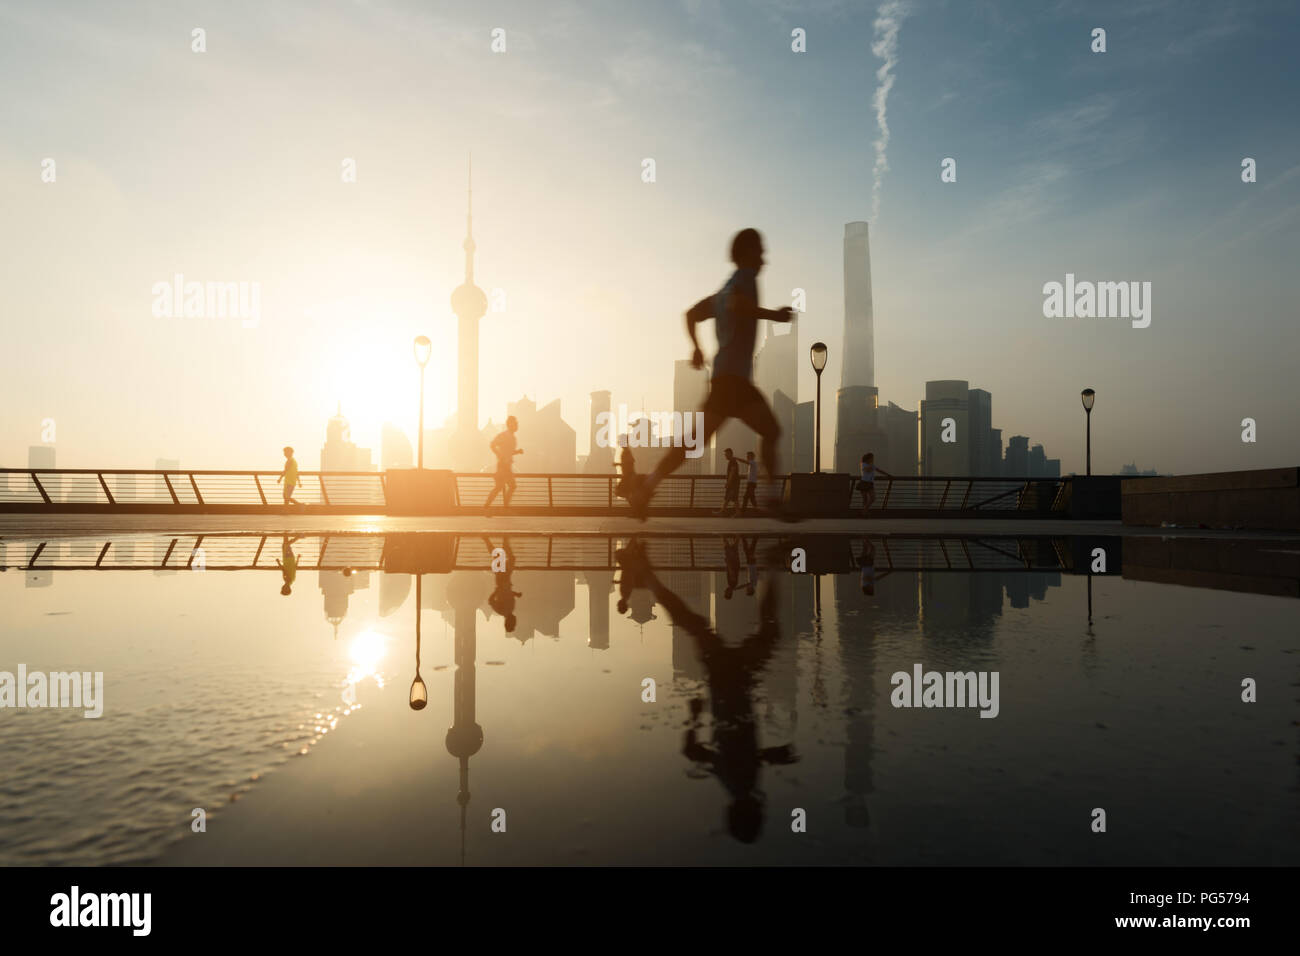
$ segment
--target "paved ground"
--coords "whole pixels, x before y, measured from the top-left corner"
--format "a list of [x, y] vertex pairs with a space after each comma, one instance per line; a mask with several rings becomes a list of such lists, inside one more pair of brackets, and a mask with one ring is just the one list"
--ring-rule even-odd
[[649, 534], [794, 534], [829, 533], [882, 535], [1025, 536], [1117, 535], [1136, 536], [1300, 540], [1298, 533], [1177, 528], [1128, 528], [1118, 522], [1023, 519], [812, 519], [792, 524], [766, 518], [653, 518], [643, 524], [630, 518], [504, 517], [369, 518], [346, 516], [274, 516], [63, 515], [59, 516], [0, 515], [0, 539], [15, 540], [69, 536], [165, 532], [372, 532], [444, 531], [471, 534], [555, 534], [587, 533], [625, 535], [639, 532]]

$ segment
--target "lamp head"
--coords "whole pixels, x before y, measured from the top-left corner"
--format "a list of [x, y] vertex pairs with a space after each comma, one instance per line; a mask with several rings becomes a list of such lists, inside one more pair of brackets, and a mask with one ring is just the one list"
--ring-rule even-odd
[[432, 342], [427, 336], [420, 335], [415, 338], [413, 344], [414, 354], [417, 362], [421, 368], [425, 367], [431, 355]]
[[819, 373], [825, 368], [827, 360], [828, 350], [824, 342], [816, 342], [811, 346], [810, 353], [811, 364], [814, 370]]
[[1095, 391], [1091, 388], [1086, 388], [1081, 393], [1082, 404], [1086, 411], [1091, 411], [1094, 405], [1095, 399]]

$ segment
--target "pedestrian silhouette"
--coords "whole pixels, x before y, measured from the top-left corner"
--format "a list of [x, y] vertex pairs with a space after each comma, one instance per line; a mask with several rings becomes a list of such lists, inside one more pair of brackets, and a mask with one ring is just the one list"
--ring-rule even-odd
[[299, 561], [291, 546], [298, 538], [284, 534], [282, 542], [282, 555], [276, 562], [282, 571], [283, 584], [280, 593], [285, 596], [289, 596], [296, 577], [296, 573]]
[[735, 459], [732, 449], [728, 447], [723, 452], [726, 463], [726, 467], [724, 483], [724, 500], [722, 506], [714, 513], [720, 515], [735, 514], [739, 506], [739, 462]]
[[731, 798], [725, 814], [729, 833], [740, 842], [753, 843], [761, 832], [764, 814], [764, 797], [757, 783], [762, 765], [788, 765], [798, 761], [791, 744], [760, 749], [753, 700], [756, 679], [767, 664], [781, 635], [777, 618], [777, 588], [771, 579], [766, 580], [759, 603], [759, 627], [738, 646], [727, 646], [711, 628], [708, 622], [661, 582], [651, 568], [640, 544], [635, 540], [617, 553], [619, 564], [643, 586], [649, 588], [669, 614], [673, 625], [690, 632], [707, 672], [713, 727], [711, 746], [699, 740], [699, 726], [705, 703], [697, 697], [690, 702], [690, 721], [684, 738], [683, 755], [713, 773]]
[[744, 514], [748, 506], [752, 504], [756, 511], [758, 507], [755, 497], [759, 476], [758, 464], [753, 451], [747, 452], [746, 490], [740, 506], [740, 514]]
[[299, 474], [298, 465], [294, 456], [294, 448], [287, 446], [282, 449], [286, 460], [284, 468], [277, 479], [277, 483], [283, 482], [283, 496], [285, 505], [300, 505], [291, 495], [299, 481]]
[[516, 447], [516, 435], [518, 428], [516, 416], [508, 416], [505, 429], [492, 440], [490, 447], [497, 460], [497, 465], [494, 477], [494, 484], [485, 504], [485, 509], [489, 508], [498, 493], [502, 493], [503, 509], [508, 508], [516, 486], [512, 468], [514, 455], [522, 454], [523, 450]]
[[[696, 324], [711, 318], [715, 319], [719, 347], [714, 359], [709, 393], [703, 407], [703, 430], [699, 440], [705, 447], [717, 430], [728, 418], [736, 417], [758, 432], [763, 466], [770, 480], [778, 473], [777, 440], [781, 430], [764, 396], [752, 383], [754, 347], [758, 322], [764, 319], [787, 324], [795, 316], [792, 308], [766, 309], [759, 307], [756, 278], [764, 264], [762, 238], [756, 229], [743, 229], [732, 240], [731, 257], [736, 269], [721, 291], [694, 304], [686, 313], [687, 332], [694, 347], [691, 362], [695, 369], [703, 368], [704, 360], [696, 335]], [[630, 500], [634, 515], [645, 521], [647, 506], [657, 485], [685, 461], [685, 447], [673, 445]], [[778, 503], [772, 510], [783, 517], [785, 513]]]
[[858, 486], [863, 502], [862, 513], [864, 518], [875, 499], [875, 479], [878, 474], [890, 478], [894, 478], [891, 474], [874, 464], [874, 453], [867, 453], [862, 456], [860, 464], [860, 478]]
[[645, 477], [637, 474], [634, 455], [630, 447], [627, 443], [627, 436], [622, 436], [619, 441], [622, 446], [618, 464], [621, 476], [615, 487], [615, 494], [627, 500]]

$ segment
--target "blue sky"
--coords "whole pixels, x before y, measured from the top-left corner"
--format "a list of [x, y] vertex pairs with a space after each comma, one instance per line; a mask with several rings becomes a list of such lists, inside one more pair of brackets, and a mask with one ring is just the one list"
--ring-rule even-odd
[[[672, 360], [688, 356], [680, 312], [726, 279], [729, 236], [746, 224], [764, 230], [770, 253], [760, 287], [769, 306], [808, 290], [800, 340], [831, 343], [830, 382], [837, 381], [842, 317], [842, 223], [870, 217], [876, 140], [875, 3], [661, 3], [52, 3], [0, 10], [0, 97], [7, 131], [0, 152], [5, 407], [0, 459], [21, 466], [46, 417], [56, 419], [60, 465], [148, 466], [161, 455], [194, 467], [268, 467], [288, 441], [310, 468], [338, 400], [363, 443], [376, 443], [383, 418], [414, 426], [413, 334], [435, 339], [428, 418], [435, 423], [455, 407], [454, 322], [446, 301], [460, 279], [466, 154], [474, 152], [478, 284], [506, 292], [507, 309], [482, 320], [482, 417], [501, 421], [509, 399], [559, 400], [583, 447], [589, 390], [613, 388], [615, 402], [669, 409]], [[927, 379], [962, 378], [993, 393], [994, 425], [1042, 442], [1067, 471], [1082, 468], [1081, 387], [1095, 387], [1094, 467], [1111, 471], [1125, 462], [1183, 472], [1296, 464], [1300, 430], [1289, 388], [1300, 355], [1292, 274], [1300, 245], [1300, 71], [1294, 66], [1300, 21], [1293, 4], [917, 2], [902, 16], [886, 118], [891, 132], [872, 237], [877, 377], [883, 398], [916, 409]], [[193, 279], [261, 281], [264, 316], [255, 330], [220, 321], [153, 318], [149, 288], [178, 271]], [[1043, 318], [1041, 286], [1070, 272], [1083, 279], [1152, 281], [1153, 323], [1140, 331], [1119, 320]], [[1259, 443], [1240, 443], [1240, 420], [1259, 421]], [[1258, 183], [1240, 182], [1242, 157], [1258, 161]], [[358, 182], [340, 183], [342, 158], [357, 159]], [[1107, 29], [1107, 53], [1089, 51], [1093, 27]], [[207, 30], [207, 53], [190, 52], [190, 30]], [[790, 52], [790, 30], [807, 30], [807, 53]], [[942, 158], [957, 160], [957, 182], [939, 182]], [[507, 53], [489, 51], [492, 28], [506, 29]], [[57, 159], [57, 183], [39, 181], [44, 157]], [[642, 158], [656, 159], [657, 182], [640, 181]]]

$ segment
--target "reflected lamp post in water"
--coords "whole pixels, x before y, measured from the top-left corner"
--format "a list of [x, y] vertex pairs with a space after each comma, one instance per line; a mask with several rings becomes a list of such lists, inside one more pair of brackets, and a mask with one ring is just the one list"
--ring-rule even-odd
[[815, 473], [820, 473], [821, 415], [821, 376], [827, 361], [828, 350], [826, 344], [819, 341], [812, 345], [810, 351], [810, 358], [812, 366], [816, 374], [817, 383], [815, 413]]
[[1091, 413], [1095, 400], [1095, 391], [1091, 388], [1085, 388], [1081, 393], [1081, 400], [1086, 413], [1086, 475], [1091, 476], [1091, 454], [1090, 431], [1090, 419]]
[[416, 673], [410, 689], [408, 702], [411, 709], [418, 711], [424, 709], [428, 701], [427, 688], [420, 675], [421, 625], [421, 596], [422, 575], [416, 574]]
[[423, 456], [424, 434], [423, 420], [424, 412], [424, 391], [425, 369], [431, 355], [431, 341], [428, 337], [421, 335], [415, 338], [413, 344], [414, 355], [420, 369], [420, 394], [418, 424], [418, 468], [423, 470]]

